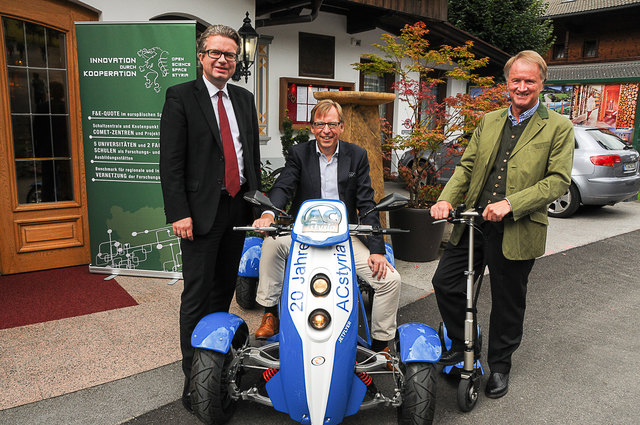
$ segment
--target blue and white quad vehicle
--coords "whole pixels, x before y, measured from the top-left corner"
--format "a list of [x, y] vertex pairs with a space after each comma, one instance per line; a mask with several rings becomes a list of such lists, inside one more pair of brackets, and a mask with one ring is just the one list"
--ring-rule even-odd
[[[238, 270], [238, 274], [236, 282], [235, 299], [238, 305], [246, 310], [254, 309], [257, 305], [255, 300], [259, 278], [259, 268], [263, 238], [256, 236], [246, 236], [244, 242], [243, 251]], [[359, 286], [366, 310], [370, 313], [373, 300], [373, 289], [367, 281], [357, 276]], [[393, 250], [390, 244], [385, 242], [385, 257], [394, 268], [395, 262]]]
[[[435, 406], [436, 366], [442, 351], [440, 337], [435, 330], [421, 323], [409, 323], [399, 326], [391, 356], [370, 351], [371, 341], [356, 277], [350, 235], [389, 234], [394, 230], [348, 223], [345, 205], [340, 201], [323, 199], [304, 202], [293, 225], [276, 225], [265, 228], [244, 227], [235, 229], [265, 231], [276, 235], [291, 234], [292, 238], [280, 307], [280, 333], [261, 346], [250, 346], [248, 326], [242, 318], [230, 313], [213, 313], [203, 318], [192, 333], [192, 344], [195, 348], [191, 380], [191, 404], [198, 418], [208, 424], [223, 424], [233, 415], [238, 400], [252, 400], [288, 414], [295, 421], [303, 424], [320, 425], [339, 424], [345, 416], [353, 415], [360, 410], [382, 405], [397, 407], [399, 424], [432, 424]], [[407, 203], [406, 198], [393, 194], [383, 199], [376, 207], [364, 214], [402, 207]], [[261, 192], [252, 192], [244, 196], [247, 200], [283, 214]], [[374, 383], [379, 379], [387, 379], [392, 389], [385, 395]], [[252, 372], [256, 375], [253, 383], [246, 380]]]

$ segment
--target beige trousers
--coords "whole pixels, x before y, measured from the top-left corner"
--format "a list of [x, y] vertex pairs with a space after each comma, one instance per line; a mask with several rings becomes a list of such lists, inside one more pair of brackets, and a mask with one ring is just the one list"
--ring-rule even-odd
[[[384, 279], [380, 280], [373, 278], [371, 269], [368, 264], [370, 253], [368, 249], [359, 239], [355, 237], [351, 239], [357, 275], [367, 281], [372, 287], [374, 291], [371, 319], [371, 337], [381, 341], [389, 341], [395, 337], [397, 326], [397, 313], [399, 301], [401, 282], [401, 277], [396, 269], [387, 269], [387, 273]], [[291, 242], [291, 236], [280, 236], [275, 239], [271, 237], [265, 238], [262, 246], [259, 273], [259, 284], [257, 290], [256, 301], [264, 307], [271, 307], [277, 305], [282, 293], [286, 262], [289, 253]]]

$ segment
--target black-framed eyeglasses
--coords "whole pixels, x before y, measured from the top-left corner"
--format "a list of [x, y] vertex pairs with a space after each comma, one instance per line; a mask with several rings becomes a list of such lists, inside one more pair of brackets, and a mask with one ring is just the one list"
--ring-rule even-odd
[[209, 58], [214, 59], [219, 59], [223, 54], [227, 61], [234, 62], [237, 60], [238, 56], [236, 53], [232, 52], [223, 52], [218, 50], [212, 49], [208, 49], [210, 50], [205, 50], [203, 53], [207, 55]]
[[326, 126], [328, 126], [331, 130], [338, 128], [341, 123], [342, 122], [322, 122], [318, 121], [316, 122], [312, 122], [311, 124], [314, 129], [322, 129]]

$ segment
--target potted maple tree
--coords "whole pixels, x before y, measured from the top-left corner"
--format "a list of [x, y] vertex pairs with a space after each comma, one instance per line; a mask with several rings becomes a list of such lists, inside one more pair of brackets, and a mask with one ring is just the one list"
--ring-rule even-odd
[[[428, 208], [436, 201], [444, 186], [439, 178], [446, 165], [461, 156], [469, 136], [481, 118], [485, 113], [507, 105], [508, 101], [504, 85], [494, 85], [493, 78], [479, 75], [476, 70], [487, 65], [488, 58], [477, 59], [470, 50], [473, 45], [471, 41], [456, 47], [444, 45], [437, 49], [431, 49], [427, 38], [428, 30], [422, 21], [404, 27], [398, 37], [387, 34], [382, 35], [382, 42], [374, 44], [382, 53], [364, 55], [365, 61], [353, 65], [357, 70], [381, 75], [392, 73], [397, 76], [393, 88], [400, 101], [407, 109], [409, 117], [404, 121], [404, 130], [394, 135], [390, 130], [390, 126], [383, 123], [386, 135], [384, 149], [398, 158], [404, 153], [404, 161], [398, 161], [397, 174], [406, 184], [410, 199], [408, 207], [389, 213], [391, 226], [409, 229], [409, 233], [392, 235], [394, 253], [398, 259], [410, 261], [430, 261], [437, 258], [445, 224], [433, 226]], [[460, 80], [478, 88], [476, 97], [466, 93], [439, 99], [437, 95], [438, 87], [448, 79]]]

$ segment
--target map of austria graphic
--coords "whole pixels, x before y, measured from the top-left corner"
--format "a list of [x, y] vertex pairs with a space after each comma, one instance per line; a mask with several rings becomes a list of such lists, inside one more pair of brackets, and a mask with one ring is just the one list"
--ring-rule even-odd
[[156, 93], [160, 93], [161, 87], [158, 81], [158, 76], [166, 77], [169, 73], [167, 65], [169, 53], [159, 47], [155, 46], [150, 49], [145, 48], [138, 50], [137, 55], [144, 60], [144, 64], [138, 67], [139, 71], [143, 73], [145, 78], [145, 88], [152, 88]]

